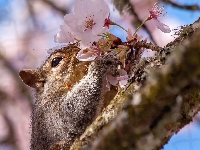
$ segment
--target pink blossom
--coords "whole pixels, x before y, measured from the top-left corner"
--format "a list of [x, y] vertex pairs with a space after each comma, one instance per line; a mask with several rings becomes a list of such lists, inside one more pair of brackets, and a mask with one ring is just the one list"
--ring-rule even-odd
[[111, 72], [107, 72], [106, 76], [105, 77], [105, 83], [104, 81], [105, 85], [104, 88], [105, 86], [105, 91], [108, 92], [106, 91], [110, 91], [110, 86], [112, 85], [117, 86], [118, 84], [117, 76], [113, 76], [109, 73]]
[[163, 32], [167, 33], [171, 32], [170, 28], [168, 28], [170, 27], [162, 23], [158, 20], [158, 18], [164, 15], [163, 12], [164, 11], [163, 7], [161, 8], [159, 7], [157, 3], [155, 3], [152, 8], [152, 10], [149, 10], [150, 16], [148, 17], [148, 21], [149, 20], [153, 19], [155, 23], [155, 24], [157, 27], [159, 29]]
[[117, 76], [116, 77], [111, 75], [111, 73], [109, 72], [107, 72], [103, 81], [103, 92], [106, 93], [108, 91], [110, 91], [110, 86], [112, 85], [117, 86], [118, 83]]
[[136, 33], [134, 36], [130, 28], [128, 28], [128, 33], [127, 31], [128, 36], [126, 38], [127, 41], [130, 41], [135, 39], [135, 40], [139, 41], [144, 37], [142, 36], [138, 36]]
[[170, 33], [171, 31], [169, 27], [169, 26], [166, 25], [162, 23], [157, 19], [153, 19], [155, 24], [159, 30], [160, 29], [162, 32], [166, 33]]
[[106, 78], [107, 82], [106, 85], [107, 83], [106, 87], [109, 89], [110, 89], [110, 85], [114, 85], [115, 86], [119, 85], [121, 88], [125, 87], [125, 86], [128, 82], [128, 77], [127, 72], [123, 69], [119, 69], [118, 71], [120, 75], [118, 76], [112, 76], [111, 74], [107, 73]]
[[133, 34], [130, 28], [128, 28], [128, 33], [127, 31], [128, 36], [126, 38], [127, 41], [131, 41], [133, 37]]
[[112, 85], [116, 86], [118, 83], [117, 76], [112, 76], [111, 74], [107, 74], [107, 76], [106, 77], [108, 82]]
[[127, 72], [123, 69], [119, 69], [120, 75], [121, 76], [117, 77], [118, 83], [119, 81], [119, 85], [122, 89], [128, 82], [128, 77]]
[[74, 13], [72, 14], [66, 14], [64, 18], [65, 23], [66, 23], [74, 34], [77, 39], [81, 40], [81, 44], [85, 45], [86, 46], [91, 46], [94, 41], [98, 41], [101, 37], [97, 35], [100, 34], [104, 32], [107, 32], [107, 28], [104, 28], [105, 19], [109, 16], [109, 8], [105, 1], [103, 0], [76, 0], [74, 7]]
[[76, 57], [79, 61], [91, 61], [95, 59], [96, 57], [100, 55], [100, 49], [96, 46], [89, 46], [91, 47], [86, 47], [81, 49], [78, 53]]
[[61, 31], [56, 35], [54, 37], [54, 41], [57, 43], [65, 43], [74, 42], [74, 40], [75, 38], [73, 33], [67, 25], [61, 25], [60, 27]]

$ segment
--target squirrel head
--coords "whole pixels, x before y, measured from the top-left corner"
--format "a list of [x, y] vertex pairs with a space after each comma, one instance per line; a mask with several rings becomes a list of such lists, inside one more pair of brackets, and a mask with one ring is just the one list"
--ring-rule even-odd
[[[64, 47], [53, 52], [46, 60], [43, 65], [37, 69], [33, 70], [34, 69], [24, 69], [19, 72], [19, 75], [24, 83], [29, 86], [36, 90], [36, 99], [54, 99], [55, 97], [59, 97], [71, 90], [75, 84], [81, 80], [88, 72], [88, 67], [93, 69], [94, 68], [100, 68], [104, 72], [109, 71], [114, 77], [117, 73], [116, 66], [121, 63], [112, 54], [108, 54], [95, 59], [93, 63], [80, 61], [76, 58], [77, 53], [81, 50], [75, 44], [71, 44], [70, 46]], [[107, 105], [117, 92], [117, 88], [112, 86], [111, 90], [104, 95], [105, 99], [105, 105]], [[89, 64], [94, 64], [97, 67], [89, 67]]]
[[80, 49], [74, 44], [67, 46], [53, 52], [47, 59], [41, 67], [35, 70], [28, 69], [20, 71], [19, 74], [25, 84], [36, 89], [36, 100], [33, 111], [32, 120], [32, 135], [31, 144], [33, 149], [48, 149], [51, 145], [61, 141], [66, 141], [67, 145], [63, 148], [66, 149], [85, 129], [109, 102], [113, 99], [117, 92], [117, 89], [113, 88], [108, 92], [104, 93], [104, 81], [106, 72], [109, 71], [114, 75], [116, 74], [117, 67], [120, 61], [111, 54], [107, 54], [99, 57], [91, 62], [79, 62], [76, 57]]
[[79, 62], [76, 58], [77, 53], [81, 50], [74, 44], [72, 44], [67, 47], [64, 47], [53, 52], [47, 59], [42, 66], [35, 70], [29, 69], [25, 69], [20, 71], [19, 74], [24, 83], [31, 87], [36, 89], [37, 93], [42, 93], [46, 90], [54, 89], [55, 92], [58, 88], [60, 92], [64, 90], [66, 92], [71, 89], [71, 87], [83, 77], [87, 72], [89, 62]]

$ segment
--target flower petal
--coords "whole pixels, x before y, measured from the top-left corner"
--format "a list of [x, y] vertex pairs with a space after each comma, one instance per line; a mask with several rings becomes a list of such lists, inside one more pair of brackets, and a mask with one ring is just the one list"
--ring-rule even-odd
[[79, 61], [90, 61], [94, 60], [97, 56], [97, 55], [89, 51], [86, 53], [83, 51], [86, 49], [81, 49], [78, 53], [76, 57]]
[[54, 41], [58, 43], [65, 43], [74, 42], [74, 36], [72, 32], [71, 32], [69, 27], [66, 25], [61, 25], [60, 27], [61, 31], [56, 35], [54, 37]]
[[103, 94], [104, 94], [108, 91], [110, 91], [110, 86], [111, 86], [109, 82], [106, 77], [106, 75], [103, 80], [103, 88], [102, 86]]
[[125, 85], [129, 82], [126, 80], [121, 80], [120, 82], [119, 80], [119, 85], [121, 88], [125, 87]]
[[[105, 22], [106, 16], [101, 14], [95, 13], [94, 12], [94, 16], [93, 19], [95, 23], [95, 24], [92, 29], [92, 33], [95, 35], [105, 32], [105, 28], [103, 27]], [[107, 30], [108, 32], [108, 28], [106, 28]]]
[[76, 0], [74, 6], [74, 12], [77, 16], [82, 17], [89, 12], [90, 12], [89, 8], [91, 7], [91, 0]]
[[130, 28], [128, 28], [128, 30], [127, 34], [128, 34], [126, 38], [127, 41], [129, 41], [133, 38], [133, 34]]
[[155, 19], [153, 18], [154, 21], [156, 26], [158, 26], [156, 27], [162, 31], [162, 32], [166, 33], [170, 33], [171, 31], [169, 27], [169, 26], [166, 25], [162, 23], [157, 19]]
[[83, 33], [84, 26], [84, 22], [83, 18], [78, 18], [77, 15], [73, 14], [67, 14], [64, 16], [64, 20], [65, 22], [73, 32]]
[[128, 76], [126, 75], [122, 76], [117, 77], [117, 80], [121, 81], [124, 80], [128, 80]]
[[124, 69], [118, 69], [118, 70], [120, 74], [120, 76], [124, 76], [128, 74], [127, 73]]
[[118, 82], [119, 80], [119, 85], [122, 89], [128, 82], [128, 77], [127, 72], [123, 69], [119, 69], [120, 76], [118, 77], [117, 78]]
[[107, 18], [109, 14], [110, 11], [108, 6], [106, 2], [103, 0], [95, 0], [99, 3], [96, 4], [97, 6], [98, 7], [94, 9], [96, 9], [96, 12], [101, 13], [102, 13], [103, 17], [104, 15], [106, 19]]
[[88, 31], [84, 32], [84, 34], [77, 34], [77, 38], [81, 40], [81, 44], [86, 46], [87, 47], [91, 46], [93, 42], [97, 42], [101, 37], [96, 35], [93, 35], [91, 31]]
[[117, 77], [115, 77], [109, 74], [107, 74], [106, 77], [110, 84], [114, 85], [115, 87], [118, 83]]

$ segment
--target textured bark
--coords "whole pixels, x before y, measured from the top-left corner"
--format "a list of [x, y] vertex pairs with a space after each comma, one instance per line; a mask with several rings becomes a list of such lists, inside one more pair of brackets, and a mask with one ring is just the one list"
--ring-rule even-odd
[[98, 118], [90, 125], [82, 136], [74, 142], [71, 149], [83, 149], [81, 148], [90, 149], [132, 149], [138, 150], [149, 149], [160, 149], [168, 142], [172, 135], [178, 132], [182, 127], [191, 122], [191, 121], [194, 116], [200, 109], [200, 62], [200, 29], [198, 29], [200, 24], [198, 19], [194, 24], [181, 28], [178, 35], [179, 35], [175, 40], [159, 50], [157, 48], [158, 54], [154, 59], [142, 59], [133, 69], [135, 75], [132, 79], [132, 82], [128, 88], [124, 91], [120, 91]]

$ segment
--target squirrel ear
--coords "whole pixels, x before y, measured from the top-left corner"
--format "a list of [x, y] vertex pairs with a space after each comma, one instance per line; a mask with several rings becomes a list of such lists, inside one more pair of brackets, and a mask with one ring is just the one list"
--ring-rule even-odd
[[44, 79], [42, 78], [40, 73], [39, 70], [23, 69], [25, 70], [21, 70], [19, 73], [19, 75], [24, 83], [29, 86], [33, 88], [37, 88], [45, 86], [44, 85]]

